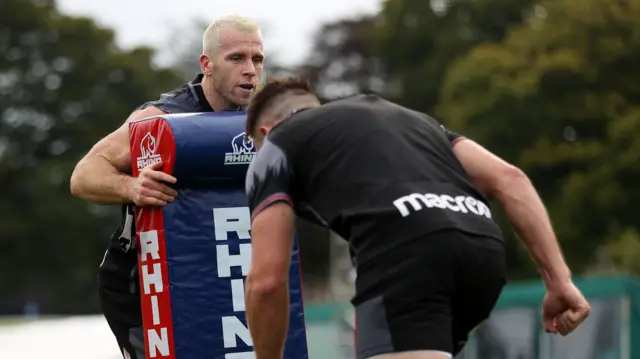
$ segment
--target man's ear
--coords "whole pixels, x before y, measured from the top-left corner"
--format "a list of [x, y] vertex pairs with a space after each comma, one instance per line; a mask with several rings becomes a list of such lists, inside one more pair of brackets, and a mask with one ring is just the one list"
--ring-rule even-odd
[[260, 134], [264, 137], [267, 135], [270, 130], [270, 127], [264, 126], [260, 126], [259, 130]]
[[204, 75], [209, 76], [212, 74], [212, 68], [213, 66], [211, 58], [207, 55], [205, 54], [201, 54], [199, 59], [201, 70], [201, 71]]

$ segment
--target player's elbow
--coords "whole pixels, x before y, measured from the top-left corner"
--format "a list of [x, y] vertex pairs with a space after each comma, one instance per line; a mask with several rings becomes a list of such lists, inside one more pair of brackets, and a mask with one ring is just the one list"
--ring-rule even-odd
[[94, 156], [88, 155], [79, 161], [73, 171], [70, 178], [70, 191], [73, 196], [90, 201], [92, 197], [91, 187], [92, 181], [99, 177], [94, 165], [93, 166]]
[[82, 175], [82, 167], [80, 162], [74, 170], [71, 175], [70, 180], [70, 191], [73, 196], [81, 198], [85, 194], [81, 179]]
[[497, 175], [493, 190], [493, 197], [499, 201], [503, 198], [508, 198], [520, 192], [525, 186], [531, 186], [531, 183], [527, 175], [518, 167], [511, 165], [505, 165]]

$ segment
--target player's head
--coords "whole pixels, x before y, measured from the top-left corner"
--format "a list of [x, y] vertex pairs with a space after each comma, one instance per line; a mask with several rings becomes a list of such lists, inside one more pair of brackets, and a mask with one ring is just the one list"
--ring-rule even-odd
[[203, 35], [203, 51], [200, 57], [201, 70], [205, 77], [203, 82], [205, 94], [209, 100], [219, 102], [211, 105], [213, 107], [226, 107], [237, 105], [244, 106], [248, 104], [258, 82], [262, 75], [264, 58], [262, 36], [258, 24], [248, 18], [237, 15], [230, 15], [216, 21], [207, 28]]
[[297, 111], [308, 108], [320, 106], [320, 103], [310, 86], [308, 82], [294, 77], [289, 77], [280, 79], [274, 78], [268, 79], [263, 87], [254, 96], [247, 110], [246, 131], [246, 135], [253, 138], [256, 149], [260, 149], [262, 142], [267, 134], [277, 123], [290, 116]]

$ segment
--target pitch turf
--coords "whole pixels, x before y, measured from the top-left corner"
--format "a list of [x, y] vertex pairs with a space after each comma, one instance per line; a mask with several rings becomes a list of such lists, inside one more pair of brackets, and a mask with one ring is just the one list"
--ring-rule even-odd
[[0, 317], [0, 326], [7, 326], [21, 324], [25, 322], [26, 320], [22, 318], [16, 318], [10, 317], [6, 318]]

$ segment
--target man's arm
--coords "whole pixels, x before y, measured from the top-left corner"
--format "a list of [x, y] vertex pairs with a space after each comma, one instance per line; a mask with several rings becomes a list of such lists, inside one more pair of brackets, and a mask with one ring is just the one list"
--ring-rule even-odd
[[543, 203], [529, 179], [521, 170], [496, 156], [473, 141], [468, 139], [462, 139], [455, 142], [453, 151], [467, 173], [472, 183], [488, 197], [497, 200], [505, 211], [516, 232], [534, 258], [538, 265], [547, 288], [561, 286], [571, 282], [571, 273], [563, 257], [548, 215]]
[[246, 283], [246, 309], [248, 326], [253, 340], [254, 351], [257, 359], [282, 359], [289, 322], [289, 287], [288, 282], [295, 223], [291, 185], [293, 181], [289, 161], [283, 150], [266, 138], [264, 144], [250, 165], [246, 177], [246, 193], [251, 210], [252, 222], [251, 236], [252, 240], [252, 260]]
[[247, 323], [252, 337], [255, 354], [257, 359], [282, 359], [289, 322], [289, 287], [288, 280], [295, 225], [295, 216], [291, 207], [288, 203], [280, 201], [269, 205], [256, 215], [252, 223], [252, 261], [246, 284], [246, 305]]
[[174, 190], [157, 181], [175, 182], [174, 178], [158, 170], [162, 163], [158, 164], [141, 174], [140, 181], [122, 172], [129, 172], [131, 168], [129, 141], [129, 122], [164, 114], [160, 109], [153, 107], [148, 107], [142, 110], [135, 111], [121, 127], [96, 143], [90, 151], [79, 161], [74, 170], [70, 180], [71, 193], [75, 196], [91, 202], [102, 204], [123, 203], [135, 202], [140, 205], [161, 205], [171, 200], [171, 196], [176, 194]]

